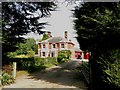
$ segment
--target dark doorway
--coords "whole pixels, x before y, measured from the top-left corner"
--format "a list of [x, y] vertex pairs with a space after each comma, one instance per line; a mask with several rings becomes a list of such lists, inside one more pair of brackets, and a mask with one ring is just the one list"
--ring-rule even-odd
[[79, 54], [77, 59], [81, 59], [81, 54], [80, 56]]

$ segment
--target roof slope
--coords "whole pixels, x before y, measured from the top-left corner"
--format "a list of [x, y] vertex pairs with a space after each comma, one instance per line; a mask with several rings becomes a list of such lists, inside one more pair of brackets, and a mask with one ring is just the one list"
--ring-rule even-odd
[[73, 49], [76, 51], [82, 51], [80, 48], [76, 47]]
[[[52, 37], [48, 39], [41, 42], [42, 43], [43, 43], [47, 42], [52, 43], [65, 42], [70, 42], [70, 41], [64, 38], [59, 36], [60, 37]], [[71, 43], [73, 43], [72, 41]]]

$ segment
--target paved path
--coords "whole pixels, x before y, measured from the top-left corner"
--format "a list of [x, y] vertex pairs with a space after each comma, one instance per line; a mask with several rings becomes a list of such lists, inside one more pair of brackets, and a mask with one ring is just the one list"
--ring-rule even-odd
[[6, 86], [3, 87], [6, 88], [71, 88], [71, 90], [73, 90], [73, 88], [80, 90], [87, 90], [87, 88], [84, 82], [83, 83], [83, 78], [81, 78], [81, 74], [79, 70], [75, 68], [79, 67], [81, 62], [79, 61], [73, 61], [72, 59], [72, 61], [65, 63], [59, 66], [55, 66], [51, 68], [47, 68], [45, 71], [41, 71], [33, 74], [28, 74], [27, 76], [27, 74], [17, 77], [16, 82], [13, 84]]

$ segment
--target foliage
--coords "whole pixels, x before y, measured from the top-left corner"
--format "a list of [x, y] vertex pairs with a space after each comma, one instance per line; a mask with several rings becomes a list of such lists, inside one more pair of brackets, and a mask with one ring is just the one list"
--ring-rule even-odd
[[[111, 56], [116, 58], [119, 57], [114, 55], [109, 54], [112, 53], [112, 50], [120, 50], [120, 10], [120, 3], [118, 2], [96, 2], [90, 2], [92, 3], [87, 2], [85, 3], [84, 3], [80, 6], [75, 7], [74, 13], [74, 17], [76, 18], [74, 21], [75, 25], [75, 29], [78, 35], [76, 38], [80, 44], [80, 46], [82, 50], [91, 52], [90, 63], [91, 68], [92, 72], [92, 84], [91, 82], [92, 87], [96, 90], [104, 88], [108, 88], [107, 89], [112, 87], [115, 88], [114, 85], [118, 86], [118, 81], [116, 84], [116, 80], [118, 80], [119, 82], [118, 75], [110, 78], [109, 76], [114, 76], [111, 74], [113, 69], [113, 71], [116, 71], [117, 67], [116, 62], [112, 62], [116, 59], [111, 58]], [[110, 64], [113, 68], [112, 69], [112, 71], [109, 67]], [[107, 73], [108, 76], [106, 76]], [[114, 67], [115, 65], [115, 69]], [[96, 81], [97, 79], [97, 83]], [[105, 82], [107, 83], [104, 83]]]
[[30, 57], [26, 58], [11, 58], [11, 60], [9, 61], [13, 62], [17, 62], [17, 69], [20, 70], [25, 70], [29, 72], [30, 73], [36, 72], [44, 69], [47, 67], [52, 66], [57, 64], [56, 58], [54, 57], [45, 58], [33, 57]]
[[35, 44], [34, 47], [35, 54], [38, 54], [38, 44]]
[[58, 58], [58, 62], [65, 62], [69, 60], [71, 55], [71, 51], [69, 50], [61, 50], [60, 52], [59, 50], [58, 56], [57, 60]]
[[[116, 88], [120, 88], [120, 50], [113, 50], [110, 52], [110, 56], [108, 57], [103, 56], [105, 55], [100, 55], [102, 56], [98, 58], [100, 58], [100, 61], [97, 62], [102, 66], [103, 66], [102, 69], [103, 67], [102, 71], [103, 69], [103, 74], [104, 74], [102, 78], [104, 79], [104, 83], [105, 81], [106, 83], [114, 85]], [[109, 62], [106, 60], [111, 60]]]
[[35, 65], [34, 64], [34, 58], [29, 57], [27, 58], [13, 58], [15, 59], [13, 60], [17, 62], [17, 69], [20, 70], [28, 70], [29, 66]]
[[39, 50], [37, 49], [38, 47], [34, 39], [35, 38], [27, 38], [28, 39], [24, 40], [24, 43], [20, 43], [17, 45], [18, 49], [14, 52], [8, 52], [7, 55], [9, 58], [14, 58], [16, 57], [21, 58], [25, 58], [30, 57], [32, 56], [30, 55], [35, 56], [35, 52], [36, 52]]
[[15, 58], [30, 58], [26, 55], [22, 54], [23, 55], [16, 55]]
[[39, 41], [43, 41], [49, 38], [48, 34], [43, 34], [43, 36], [41, 40]]
[[59, 63], [62, 62], [64, 62], [63, 59], [65, 56], [65, 55], [61, 53], [59, 54], [58, 55], [57, 59]]
[[51, 64], [52, 65], [56, 65], [57, 63], [56, 58], [54, 57], [42, 58], [34, 57], [35, 65], [46, 65], [44, 66], [48, 67], [46, 66]]
[[90, 79], [90, 74], [89, 69], [90, 71], [89, 64], [88, 62], [82, 62], [82, 64], [80, 68], [83, 75], [87, 84], [89, 84], [90, 80], [89, 77]]
[[34, 65], [29, 66], [27, 70], [29, 72], [27, 73], [32, 73], [37, 72], [41, 70], [44, 70], [46, 67], [42, 65], [37, 66], [33, 64]]
[[36, 51], [37, 47], [36, 44], [36, 40], [35, 42], [34, 38], [28, 38], [23, 42], [25, 43], [20, 43], [16, 46], [18, 47], [17, 52], [16, 50], [17, 55], [22, 54], [28, 54], [28, 51], [32, 51], [30, 50], [35, 51]]
[[13, 69], [12, 64], [8, 64], [10, 65], [5, 65], [2, 67], [2, 71], [5, 71], [3, 72], [10, 74], [8, 75], [12, 75], [12, 71]]
[[75, 26], [76, 31], [78, 35], [77, 39], [80, 43], [81, 49], [83, 50], [87, 50], [92, 51], [97, 49], [95, 48], [111, 48], [116, 47], [116, 48], [120, 46], [120, 44], [116, 42], [120, 42], [119, 21], [120, 23], [119, 18], [120, 18], [119, 13], [120, 7], [119, 3], [116, 2], [112, 3], [101, 3], [95, 2], [97, 3], [86, 3], [82, 4], [82, 7], [76, 7], [74, 11], [74, 16], [76, 19], [74, 20]]
[[1, 82], [3, 86], [6, 85], [13, 83], [14, 83], [14, 79], [11, 74], [10, 76], [8, 73], [4, 73], [3, 71], [2, 75]]
[[12, 58], [16, 57], [17, 55], [17, 53], [15, 52], [8, 52], [7, 55], [7, 57]]
[[[3, 2], [2, 5], [2, 41], [3, 41], [2, 43], [3, 57], [6, 57], [7, 56], [7, 52], [12, 52], [16, 50], [17, 49], [16, 44], [24, 41], [24, 37], [23, 39], [22, 35], [26, 35], [31, 32], [39, 32], [37, 33], [41, 34], [45, 32], [40, 30], [43, 28], [45, 27], [43, 26], [47, 23], [45, 22], [43, 23], [39, 22], [39, 19], [43, 17], [49, 16], [50, 15], [50, 11], [51, 11], [55, 10], [56, 6], [54, 2]], [[38, 11], [39, 11], [39, 13], [35, 13]]]
[[53, 65], [57, 64], [57, 61], [55, 57], [49, 57], [48, 56], [47, 61], [49, 64], [53, 64]]
[[27, 56], [30, 57], [34, 57], [35, 56], [35, 52], [31, 50], [27, 52]]
[[14, 83], [13, 73], [13, 69], [12, 64], [8, 64], [10, 65], [6, 65], [2, 67], [1, 80], [0, 78], [1, 82], [1, 83], [3, 86], [6, 85], [13, 83]]

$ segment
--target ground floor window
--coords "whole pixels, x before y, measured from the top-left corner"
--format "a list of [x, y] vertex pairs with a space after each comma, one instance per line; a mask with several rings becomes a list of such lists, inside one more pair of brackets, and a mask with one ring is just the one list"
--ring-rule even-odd
[[45, 52], [42, 52], [42, 56], [45, 56]]
[[65, 48], [64, 44], [61, 44], [61, 48]]
[[54, 57], [54, 52], [53, 53], [52, 51], [51, 56]]

